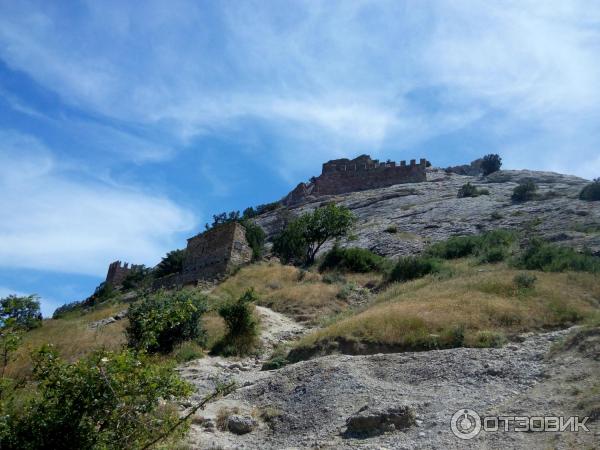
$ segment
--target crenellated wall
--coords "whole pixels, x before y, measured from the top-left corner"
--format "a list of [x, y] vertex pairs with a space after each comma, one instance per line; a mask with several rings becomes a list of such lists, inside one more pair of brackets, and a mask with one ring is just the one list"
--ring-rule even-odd
[[125, 262], [124, 264], [120, 261], [113, 261], [109, 266], [105, 282], [114, 286], [120, 286], [128, 275], [133, 271], [140, 269], [144, 266], [141, 265], [133, 265], [129, 266], [129, 263]]
[[396, 184], [426, 181], [426, 170], [427, 161], [423, 157], [418, 163], [413, 159], [407, 164], [405, 160], [397, 164], [391, 161], [383, 162], [371, 159], [369, 155], [362, 155], [352, 160], [344, 159], [331, 160], [323, 164], [321, 175], [312, 179], [310, 183], [301, 183], [283, 199], [283, 204], [290, 205], [299, 203], [309, 196], [332, 195], [391, 186]]

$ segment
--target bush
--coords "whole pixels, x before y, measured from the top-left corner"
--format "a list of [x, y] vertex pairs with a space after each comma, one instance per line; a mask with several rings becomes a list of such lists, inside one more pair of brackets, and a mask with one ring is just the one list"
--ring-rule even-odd
[[600, 258], [586, 253], [579, 253], [571, 248], [561, 247], [538, 240], [534, 239], [527, 248], [516, 261], [515, 265], [520, 268], [530, 270], [538, 270], [550, 272], [575, 271], [582, 271], [596, 273], [600, 272]]
[[401, 257], [394, 266], [389, 276], [389, 281], [395, 281], [402, 282], [411, 280], [425, 276], [425, 275], [439, 272], [441, 268], [441, 263], [437, 260], [433, 258], [420, 256], [422, 257], [407, 256], [409, 257]]
[[503, 346], [506, 341], [506, 337], [502, 333], [491, 331], [483, 330], [477, 332], [473, 339], [472, 346], [479, 348], [498, 348]]
[[594, 182], [584, 187], [580, 193], [578, 197], [582, 200], [593, 201], [600, 201], [600, 178], [596, 178]]
[[151, 283], [153, 278], [153, 274], [152, 270], [142, 265], [142, 266], [134, 269], [128, 274], [123, 281], [122, 286], [123, 290], [128, 290], [141, 288], [145, 287], [149, 287]]
[[489, 191], [486, 189], [479, 189], [475, 186], [470, 183], [465, 183], [459, 190], [457, 194], [457, 198], [477, 197], [481, 195], [489, 195]]
[[258, 298], [253, 289], [248, 289], [240, 298], [233, 302], [228, 302], [224, 304], [219, 308], [218, 312], [225, 322], [227, 329], [226, 335], [213, 348], [213, 352], [219, 354], [226, 356], [242, 356], [250, 353], [258, 346], [258, 324], [253, 312], [253, 304]]
[[502, 163], [502, 158], [497, 154], [489, 154], [484, 156], [482, 160], [481, 167], [484, 176], [486, 176], [497, 171], [501, 169]]
[[346, 271], [363, 273], [383, 270], [385, 263], [384, 258], [366, 249], [356, 248], [348, 248], [346, 249], [334, 246], [324, 257], [318, 270], [323, 271], [329, 269], [337, 269]]
[[154, 272], [154, 277], [159, 278], [164, 277], [172, 274], [181, 273], [186, 254], [186, 249], [179, 249], [167, 253], [165, 257], [163, 257], [160, 263], [155, 267]]
[[289, 223], [280, 235], [275, 238], [273, 250], [285, 262], [310, 265], [314, 262], [316, 255], [325, 242], [345, 236], [349, 233], [355, 219], [353, 215], [347, 207], [331, 204], [302, 215]]
[[257, 260], [261, 258], [263, 254], [264, 248], [265, 238], [266, 236], [264, 230], [258, 225], [248, 220], [244, 220], [240, 223], [245, 227], [245, 236], [248, 243], [252, 250], [252, 254], [253, 260]]
[[83, 305], [81, 301], [76, 301], [67, 303], [55, 309], [52, 316], [52, 319], [57, 319], [65, 317], [68, 314], [74, 311], [81, 309]]
[[181, 344], [174, 350], [173, 357], [178, 363], [182, 363], [197, 359], [203, 358], [204, 356], [203, 350], [201, 346], [194, 342], [190, 341], [186, 341]]
[[504, 260], [508, 255], [509, 249], [516, 240], [515, 234], [509, 231], [503, 230], [495, 230], [474, 236], [455, 236], [432, 245], [426, 250], [426, 254], [433, 257], [445, 259], [455, 259], [470, 256], [479, 256], [481, 262], [488, 262], [492, 263]]
[[511, 199], [516, 202], [523, 202], [535, 199], [537, 189], [537, 185], [533, 181], [529, 180], [522, 183], [515, 187], [512, 194]]
[[386, 228], [384, 231], [391, 234], [394, 234], [398, 232], [398, 229], [396, 225], [391, 225], [387, 227]]
[[12, 322], [11, 327], [21, 329], [26, 331], [38, 327], [42, 325], [42, 316], [40, 310], [39, 296], [35, 295], [23, 296], [10, 295], [0, 300], [0, 326], [2, 326], [8, 321]]
[[[171, 366], [153, 364], [145, 357], [126, 350], [120, 353], [114, 353], [99, 351], [72, 364], [65, 362], [48, 346], [35, 354], [33, 376], [37, 384], [37, 392], [18, 409], [14, 403], [5, 404], [0, 416], [0, 448], [7, 449], [139, 449], [170, 430], [179, 420], [177, 409], [163, 402], [188, 397], [192, 391], [191, 386], [180, 379]], [[176, 431], [180, 438], [186, 430], [185, 425]]]
[[513, 282], [518, 289], [524, 290], [533, 288], [534, 285], [537, 279], [535, 275], [533, 275], [526, 273], [519, 273], [513, 278]]
[[141, 300], [131, 305], [127, 314], [129, 321], [127, 331], [128, 345], [133, 348], [150, 352], [169, 353], [177, 344], [190, 340], [203, 344], [206, 335], [202, 328], [200, 319], [207, 309], [205, 296], [193, 291], [182, 290], [172, 293], [161, 291], [146, 296]]

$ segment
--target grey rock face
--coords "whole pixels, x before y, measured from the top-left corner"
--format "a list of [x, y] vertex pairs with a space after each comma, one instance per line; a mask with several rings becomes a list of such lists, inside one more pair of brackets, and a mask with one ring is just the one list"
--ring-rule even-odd
[[227, 426], [229, 431], [235, 434], [241, 435], [249, 433], [255, 429], [258, 424], [256, 420], [249, 416], [233, 415], [227, 419]]
[[[258, 217], [257, 221], [271, 238], [280, 230], [286, 214], [297, 215], [332, 201], [347, 207], [357, 216], [357, 223], [353, 232], [355, 239], [347, 241], [341, 245], [366, 248], [384, 256], [394, 257], [418, 253], [431, 243], [456, 235], [468, 235], [499, 228], [524, 231], [527, 236], [536, 235], [563, 245], [571, 246], [578, 249], [589, 248], [593, 253], [600, 253], [600, 203], [578, 200], [578, 194], [589, 181], [573, 176], [524, 170], [514, 171], [500, 171], [485, 177], [465, 176], [434, 169], [427, 172], [427, 182], [403, 184], [385, 188], [324, 197], [291, 209], [269, 212]], [[533, 180], [538, 186], [539, 199], [523, 203], [515, 203], [511, 201], [512, 190], [524, 180]], [[457, 198], [457, 193], [461, 186], [468, 182], [477, 187], [489, 190], [489, 194], [473, 198]]]

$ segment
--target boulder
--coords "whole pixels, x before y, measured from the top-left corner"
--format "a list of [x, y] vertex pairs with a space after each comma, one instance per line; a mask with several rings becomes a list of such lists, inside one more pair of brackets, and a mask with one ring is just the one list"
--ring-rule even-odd
[[363, 408], [346, 420], [347, 432], [348, 435], [362, 435], [364, 436], [375, 435], [390, 431], [406, 429], [417, 424], [414, 410], [410, 406], [404, 405], [382, 409], [373, 409], [366, 407]]
[[230, 415], [227, 420], [227, 427], [229, 431], [235, 434], [241, 435], [246, 434], [252, 431], [256, 428], [258, 424], [256, 420], [249, 416], [235, 415]]

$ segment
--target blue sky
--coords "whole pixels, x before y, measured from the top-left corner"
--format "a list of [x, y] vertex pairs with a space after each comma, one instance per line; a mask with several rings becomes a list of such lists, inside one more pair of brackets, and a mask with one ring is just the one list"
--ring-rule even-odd
[[104, 277], [109, 262], [118, 259], [154, 266], [168, 250], [185, 246], [185, 238], [197, 233], [214, 213], [277, 200], [301, 181], [319, 173], [321, 163], [332, 158], [369, 153], [377, 158], [398, 160], [425, 157], [440, 166], [467, 162], [489, 152], [501, 153], [506, 167], [561, 171], [589, 178], [600, 176], [600, 3], [571, 1], [316, 1], [75, 1], [37, 2], [0, 0], [0, 293], [40, 293], [45, 315], [64, 302], [85, 298]]

